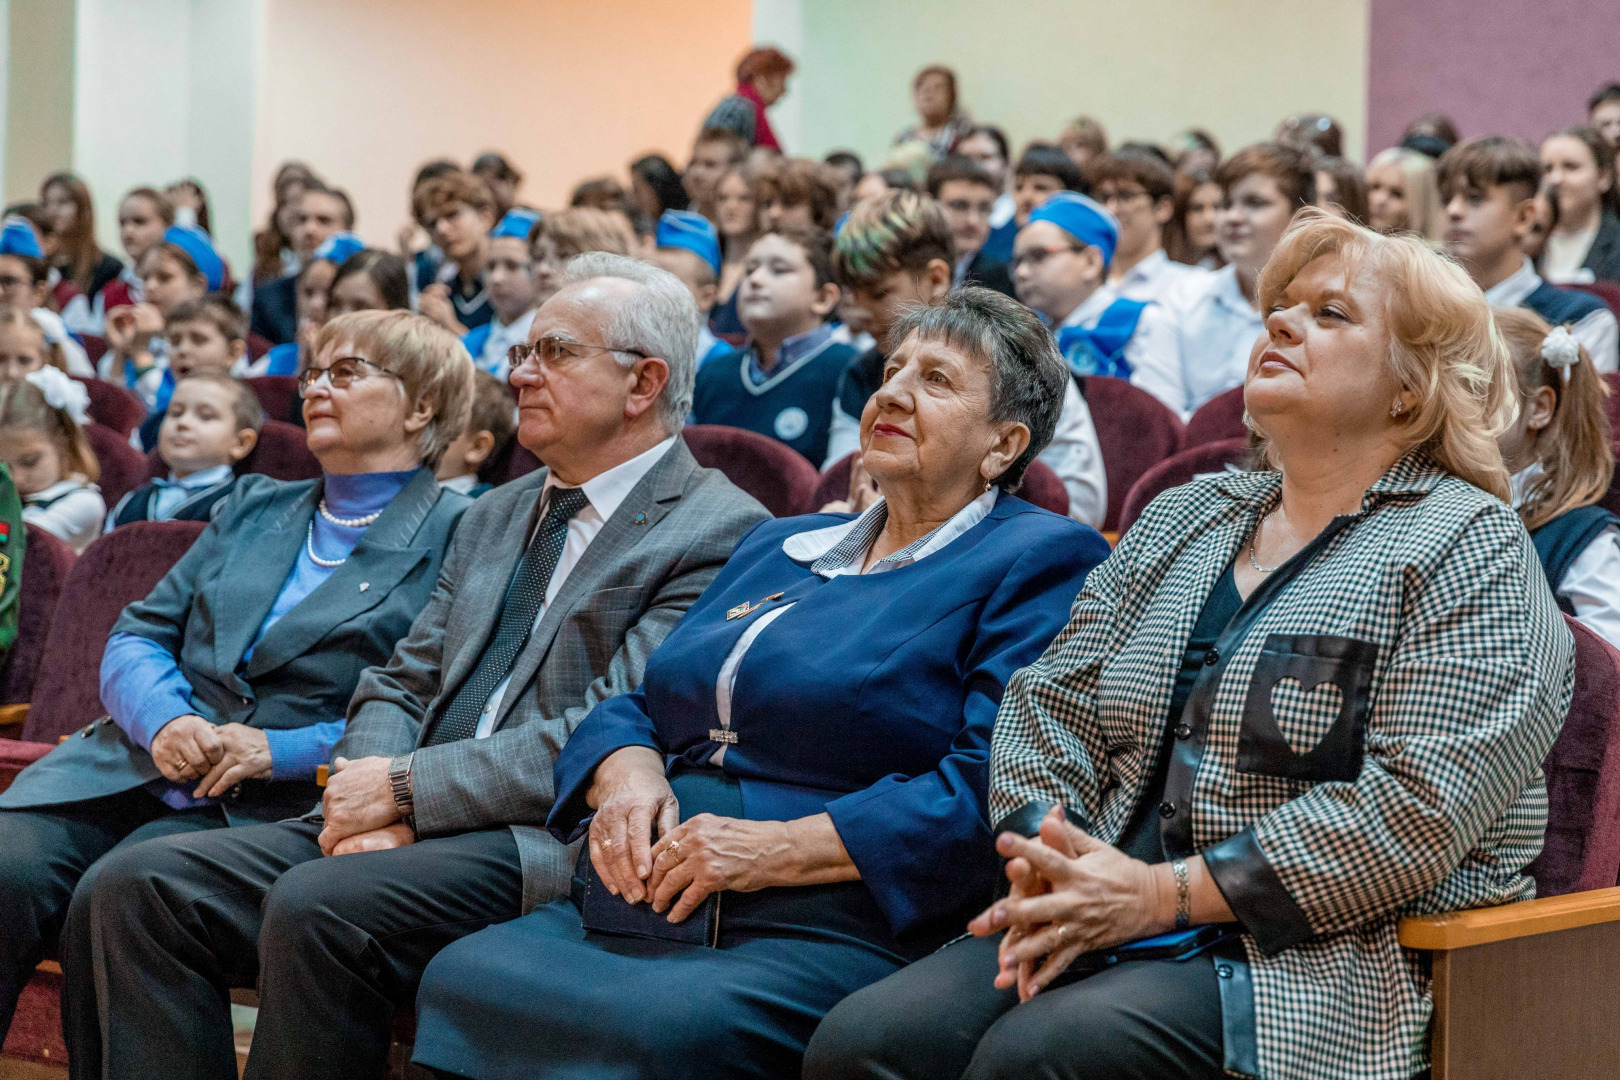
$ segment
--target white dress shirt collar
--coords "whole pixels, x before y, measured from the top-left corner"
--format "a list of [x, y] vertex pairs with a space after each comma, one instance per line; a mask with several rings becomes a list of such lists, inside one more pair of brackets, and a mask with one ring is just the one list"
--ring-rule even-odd
[[183, 488], [190, 492], [198, 492], [226, 482], [232, 478], [232, 466], [222, 464], [200, 470], [183, 477], [176, 477], [171, 471], [165, 483]]
[[1104, 282], [1059, 324], [1060, 328], [1079, 326], [1089, 327], [1095, 324], [1107, 310], [1119, 297], [1118, 289]]
[[863, 571], [867, 555], [889, 516], [886, 503], [882, 498], [854, 520], [825, 528], [792, 535], [783, 540], [783, 551], [793, 561], [811, 564], [818, 575], [828, 579], [848, 574], [877, 573], [912, 564], [941, 549], [974, 527], [991, 512], [999, 496], [999, 489], [993, 488], [976, 498], [941, 526]]
[[1529, 258], [1525, 256], [1519, 270], [1502, 281], [1484, 291], [1485, 298], [1493, 306], [1510, 308], [1520, 306], [1542, 283], [1542, 279], [1536, 272], [1533, 264]]
[[[583, 491], [590, 504], [605, 524], [630, 492], [674, 445], [677, 436], [671, 436], [650, 449], [614, 467], [596, 475], [579, 486]], [[545, 486], [546, 493], [555, 488], [567, 487], [552, 474], [548, 476]]]

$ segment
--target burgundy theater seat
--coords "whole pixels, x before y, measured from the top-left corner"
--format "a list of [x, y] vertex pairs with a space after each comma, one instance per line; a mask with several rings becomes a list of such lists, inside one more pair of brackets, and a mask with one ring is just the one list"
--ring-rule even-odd
[[93, 422], [102, 424], [118, 432], [127, 438], [141, 423], [147, 415], [147, 409], [141, 399], [131, 392], [114, 383], [97, 378], [73, 376], [75, 380], [86, 386], [90, 398], [88, 411]]
[[266, 419], [255, 447], [235, 468], [237, 474], [257, 473], [279, 480], [292, 481], [314, 479], [322, 475], [319, 462], [308, 448], [305, 430], [297, 425], [282, 420]]
[[1605, 302], [1618, 319], [1620, 316], [1620, 285], [1606, 281], [1596, 281], [1591, 283], [1575, 284], [1568, 284], [1562, 287], [1578, 290], [1596, 296]]
[[19, 590], [19, 613], [16, 639], [5, 660], [4, 672], [0, 676], [0, 705], [24, 704], [31, 701], [48, 634], [57, 610], [59, 597], [77, 556], [70, 545], [38, 526], [28, 523]]
[[1228, 464], [1243, 466], [1250, 460], [1250, 448], [1246, 437], [1193, 446], [1161, 462], [1143, 474], [1128, 494], [1120, 518], [1120, 534], [1129, 529], [1153, 498], [1169, 489], [1189, 482], [1200, 474], [1224, 471]]
[[737, 486], [760, 502], [775, 517], [793, 516], [817, 508], [811, 506], [820, 478], [816, 471], [802, 455], [774, 439], [746, 430], [718, 425], [689, 425], [682, 431], [686, 443], [699, 464], [722, 472]]
[[268, 417], [281, 421], [289, 421], [298, 397], [297, 380], [296, 376], [258, 376], [245, 379], [245, 383], [252, 389]]
[[1184, 447], [1190, 447], [1223, 440], [1245, 437], [1249, 431], [1243, 422], [1244, 406], [1243, 386], [1222, 393], [1206, 402], [1196, 410], [1187, 422]]
[[109, 509], [113, 508], [123, 495], [149, 480], [149, 466], [144, 454], [129, 444], [127, 433], [121, 435], [114, 429], [91, 420], [85, 429], [88, 442], [98, 461], [101, 472], [98, 484], [103, 499]]
[[519, 444], [514, 436], [502, 451], [490, 457], [479, 471], [479, 481], [497, 486], [515, 480], [540, 468], [541, 464], [534, 454]]
[[[1063, 516], [1068, 516], [1069, 497], [1061, 481], [1050, 467], [1037, 459], [1026, 471], [1024, 482], [1017, 495], [1032, 504]], [[849, 475], [854, 456], [853, 452], [830, 465], [821, 476], [807, 512], [817, 511], [828, 502], [845, 499], [848, 493]]]
[[1084, 390], [1102, 453], [1108, 489], [1108, 506], [1103, 531], [1117, 530], [1127, 494], [1135, 482], [1152, 467], [1177, 452], [1182, 446], [1184, 431], [1180, 418], [1156, 398], [1122, 379], [1105, 376], [1089, 376], [1084, 378]]

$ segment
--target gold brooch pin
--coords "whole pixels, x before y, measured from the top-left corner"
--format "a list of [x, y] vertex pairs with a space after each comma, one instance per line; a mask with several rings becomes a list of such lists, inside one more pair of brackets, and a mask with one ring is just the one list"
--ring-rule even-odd
[[760, 601], [752, 603], [745, 602], [728, 610], [726, 614], [726, 620], [729, 621], [746, 617], [767, 603], [781, 599], [784, 594], [779, 592], [766, 597]]

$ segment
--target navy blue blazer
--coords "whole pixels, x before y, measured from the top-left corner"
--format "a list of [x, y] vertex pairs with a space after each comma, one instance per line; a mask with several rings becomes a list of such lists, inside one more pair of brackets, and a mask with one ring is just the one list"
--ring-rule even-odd
[[[786, 821], [827, 811], [869, 890], [897, 934], [961, 915], [990, 894], [998, 866], [986, 810], [990, 737], [1005, 685], [1016, 670], [1035, 661], [1065, 624], [1088, 571], [1108, 555], [1108, 544], [1092, 529], [1003, 494], [985, 520], [920, 562], [879, 574], [822, 578], [781, 550], [785, 537], [851, 520], [851, 515], [813, 515], [763, 522], [744, 537], [719, 575], [649, 660], [640, 690], [598, 703], [574, 733], [555, 761], [556, 800], [547, 828], [567, 843], [583, 834], [590, 812], [584, 798], [597, 764], [619, 748], [641, 744], [664, 753], [672, 768], [706, 762], [719, 747], [708, 735], [719, 726], [714, 693], [719, 670], [740, 635], [767, 610], [794, 602], [751, 646], [737, 673], [724, 772], [739, 780], [746, 818]], [[763, 600], [747, 617], [726, 619], [729, 608]]]

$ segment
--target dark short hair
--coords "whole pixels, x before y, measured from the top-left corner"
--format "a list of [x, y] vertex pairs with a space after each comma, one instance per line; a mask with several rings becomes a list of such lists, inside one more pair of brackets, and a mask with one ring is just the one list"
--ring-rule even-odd
[[739, 165], [747, 159], [749, 148], [748, 143], [731, 130], [718, 127], [703, 127], [694, 140], [694, 153], [698, 146], [717, 143], [727, 145], [731, 165]]
[[177, 381], [176, 386], [190, 381], [207, 382], [224, 387], [230, 392], [233, 413], [238, 431], [250, 429], [258, 433], [262, 428], [265, 420], [263, 407], [255, 392], [244, 382], [226, 373], [209, 370], [201, 370], [188, 374]]
[[1588, 115], [1601, 105], [1611, 102], [1620, 102], [1620, 82], [1611, 82], [1602, 86], [1592, 95], [1587, 104]]
[[833, 237], [829, 230], [817, 227], [802, 227], [780, 226], [763, 231], [753, 242], [771, 235], [779, 236], [802, 249], [814, 273], [817, 288], [835, 282], [832, 266]]
[[1088, 194], [1088, 188], [1081, 170], [1064, 150], [1054, 144], [1039, 141], [1028, 144], [1013, 170], [1016, 179], [1032, 175], [1045, 175], [1055, 177], [1066, 189]]
[[1313, 148], [1325, 156], [1336, 157], [1342, 156], [1343, 140], [1342, 129], [1336, 120], [1324, 114], [1301, 113], [1287, 117], [1279, 125], [1275, 136], [1276, 141], [1303, 148]]
[[378, 249], [363, 249], [348, 257], [338, 269], [328, 290], [335, 288], [338, 283], [351, 276], [362, 274], [368, 277], [376, 287], [388, 310], [410, 310], [410, 294], [407, 268], [402, 258], [396, 254]]
[[460, 166], [452, 160], [444, 158], [430, 160], [418, 168], [413, 180], [413, 191], [429, 181], [448, 174], [460, 171]]
[[1135, 144], [1127, 144], [1112, 152], [1095, 156], [1086, 164], [1085, 175], [1093, 191], [1104, 182], [1133, 183], [1142, 188], [1156, 204], [1160, 198], [1172, 198], [1174, 193], [1174, 169], [1161, 155], [1134, 148]]
[[183, 322], [206, 322], [218, 329], [227, 342], [246, 341], [249, 330], [248, 319], [230, 297], [222, 293], [211, 293], [199, 298], [186, 301], [175, 307], [166, 320], [167, 325]]
[[928, 170], [926, 184], [927, 193], [936, 200], [944, 184], [952, 182], [964, 182], [989, 187], [994, 191], [995, 185], [988, 172], [974, 160], [960, 156], [951, 156], [932, 164]]
[[689, 200], [681, 181], [681, 175], [664, 155], [654, 153], [642, 156], [633, 162], [630, 167], [631, 176], [638, 177], [649, 186], [659, 200], [660, 210], [683, 210], [687, 208]]
[[1215, 171], [1214, 178], [1227, 195], [1241, 181], [1254, 174], [1262, 174], [1272, 178], [1284, 196], [1288, 198], [1294, 211], [1316, 203], [1315, 163], [1311, 154], [1294, 145], [1272, 142], [1254, 144], [1241, 149], [1222, 162]]
[[980, 135], [988, 137], [995, 142], [1004, 161], [1011, 161], [1010, 144], [1005, 134], [999, 126], [987, 124], [973, 125], [957, 142]]
[[1069, 371], [1057, 349], [1053, 335], [1030, 309], [996, 291], [978, 287], [955, 289], [935, 304], [913, 308], [897, 321], [883, 347], [891, 356], [909, 336], [939, 340], [983, 359], [990, 367], [993, 384], [988, 418], [993, 422], [1012, 420], [1023, 423], [1030, 430], [1030, 446], [993, 482], [1010, 493], [1020, 486], [1028, 466], [1051, 441], [1061, 412]]
[[851, 150], [840, 149], [829, 152], [823, 159], [824, 164], [837, 167], [847, 167], [852, 169], [854, 173], [854, 179], [858, 181], [865, 173], [864, 163], [860, 156]]
[[856, 205], [836, 237], [831, 261], [834, 278], [843, 287], [873, 286], [886, 275], [900, 271], [919, 272], [937, 259], [952, 267], [956, 259], [952, 231], [941, 207], [931, 198], [912, 191], [891, 190]]
[[1445, 152], [1438, 162], [1436, 178], [1443, 201], [1464, 187], [1483, 191], [1492, 185], [1512, 189], [1517, 195], [1515, 202], [1534, 197], [1540, 185], [1542, 173], [1540, 158], [1537, 151], [1521, 140], [1502, 136], [1485, 136], [1461, 142]]
[[478, 156], [473, 162], [470, 170], [474, 175], [488, 176], [498, 180], [520, 184], [524, 175], [512, 165], [502, 153], [495, 151], [486, 151]]

